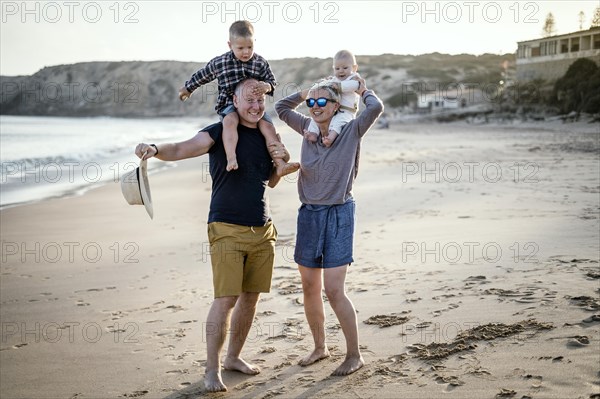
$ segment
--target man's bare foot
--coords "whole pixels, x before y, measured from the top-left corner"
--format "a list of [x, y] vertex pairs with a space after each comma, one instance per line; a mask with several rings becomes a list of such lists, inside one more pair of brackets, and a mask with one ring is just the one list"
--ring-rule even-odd
[[330, 147], [338, 136], [338, 133], [332, 130], [331, 130], [328, 135], [323, 137], [322, 140], [325, 147]]
[[220, 392], [227, 391], [227, 388], [222, 381], [220, 371], [214, 370], [207, 370], [205, 373], [204, 381], [207, 392]]
[[300, 164], [296, 162], [294, 163], [286, 163], [282, 162], [277, 164], [276, 171], [277, 175], [280, 177], [296, 172], [300, 167]]
[[318, 140], [318, 136], [317, 134], [313, 132], [309, 132], [308, 130], [304, 130], [304, 138], [308, 141], [312, 143], [316, 143]]
[[329, 357], [331, 355], [330, 354], [327, 347], [323, 348], [315, 348], [313, 352], [309, 355], [299, 361], [298, 364], [301, 366], [307, 366], [312, 364], [318, 361]]
[[232, 170], [237, 170], [238, 168], [237, 158], [233, 158], [228, 160], [228, 165], [227, 163], [226, 169], [228, 172]]
[[359, 355], [358, 357], [352, 356], [354, 357], [346, 357], [345, 361], [331, 374], [334, 376], [343, 376], [351, 374], [355, 372], [364, 366], [364, 359]]
[[257, 366], [248, 363], [240, 358], [236, 358], [226, 357], [223, 363], [223, 368], [227, 370], [239, 371], [245, 374], [251, 375], [255, 375], [260, 373], [261, 369]]

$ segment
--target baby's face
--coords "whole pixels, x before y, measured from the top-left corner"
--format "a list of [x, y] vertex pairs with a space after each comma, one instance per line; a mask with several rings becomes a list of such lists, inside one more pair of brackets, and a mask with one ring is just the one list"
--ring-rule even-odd
[[357, 65], [353, 64], [353, 60], [349, 57], [346, 57], [334, 60], [333, 69], [335, 77], [341, 80], [345, 79], [353, 73], [357, 72]]

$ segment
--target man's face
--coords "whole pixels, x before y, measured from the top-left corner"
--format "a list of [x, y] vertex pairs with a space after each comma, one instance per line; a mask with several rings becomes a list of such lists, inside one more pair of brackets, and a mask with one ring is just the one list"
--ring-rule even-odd
[[255, 128], [260, 120], [264, 115], [265, 105], [265, 94], [253, 94], [253, 88], [259, 82], [255, 81], [246, 81], [243, 85], [236, 93], [233, 98], [234, 104], [236, 108], [242, 125]]

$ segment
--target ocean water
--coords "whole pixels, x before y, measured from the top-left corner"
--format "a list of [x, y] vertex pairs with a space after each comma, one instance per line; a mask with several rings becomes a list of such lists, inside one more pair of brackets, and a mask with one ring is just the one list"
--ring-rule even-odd
[[[102, 117], [88, 118], [13, 116], [0, 116], [0, 208], [3, 208], [54, 197], [79, 194], [102, 184], [119, 181], [120, 176], [136, 167], [140, 161], [133, 152], [136, 144], [141, 142], [152, 143], [179, 141], [191, 138], [198, 130], [217, 120], [193, 118], [126, 119]], [[170, 164], [150, 162], [149, 167], [151, 171]]]

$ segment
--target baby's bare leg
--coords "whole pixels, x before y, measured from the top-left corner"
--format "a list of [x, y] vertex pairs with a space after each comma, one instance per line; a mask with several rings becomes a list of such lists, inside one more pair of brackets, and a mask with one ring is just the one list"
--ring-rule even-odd
[[318, 140], [318, 134], [310, 131], [308, 130], [304, 130], [304, 138], [308, 141], [312, 143], [316, 143]]
[[322, 140], [324, 145], [327, 147], [330, 147], [338, 136], [339, 135], [336, 131], [332, 130], [330, 130], [327, 136], [324, 136]]

